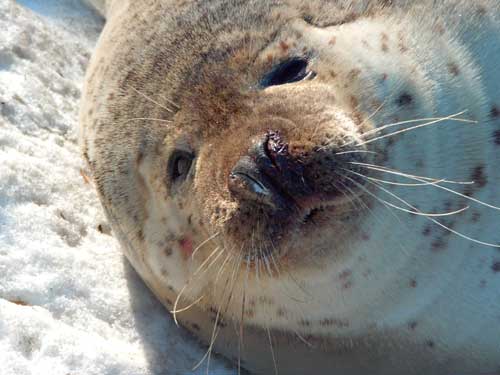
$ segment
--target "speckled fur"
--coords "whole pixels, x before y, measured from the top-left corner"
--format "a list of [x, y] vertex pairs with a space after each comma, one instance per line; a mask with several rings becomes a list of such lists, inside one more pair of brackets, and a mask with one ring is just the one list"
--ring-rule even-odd
[[[214, 325], [219, 326], [214, 349], [259, 374], [274, 374], [276, 364], [280, 374], [464, 374], [500, 372], [500, 251], [494, 245], [500, 243], [499, 210], [481, 203], [499, 206], [498, 185], [500, 181], [500, 4], [494, 0], [398, 1], [297, 0], [201, 1], [97, 1], [97, 8], [107, 11], [107, 22], [88, 71], [81, 113], [81, 145], [106, 213], [128, 259], [161, 301], [172, 311], [177, 296], [182, 293], [177, 309], [196, 301], [197, 305], [176, 315], [182, 324], [205, 341], [210, 343]], [[318, 217], [313, 226], [299, 224], [292, 211], [277, 220], [272, 213], [235, 198], [228, 187], [228, 173], [240, 157], [246, 154], [254, 139], [271, 129], [280, 131], [290, 147], [290, 154], [307, 164], [305, 176], [319, 185], [359, 183], [345, 190], [346, 202]], [[262, 89], [258, 85], [263, 76], [280, 61], [291, 56], [308, 56], [315, 79]], [[189, 149], [197, 157], [183, 186], [171, 186], [166, 175], [168, 157], [174, 148]], [[444, 121], [371, 142], [362, 133], [381, 135], [427, 121], [402, 124], [374, 134], [385, 125], [405, 121], [456, 115], [471, 122]], [[353, 143], [366, 153], [360, 158], [336, 156], [342, 169], [325, 173], [325, 159]], [[440, 180], [431, 184], [424, 178], [407, 178], [351, 162], [372, 163], [416, 176], [426, 176]], [[377, 198], [415, 212], [440, 213], [469, 208], [455, 215], [432, 218], [400, 212]], [[241, 259], [257, 249], [276, 255], [251, 265]], [[384, 184], [380, 180], [416, 184], [412, 186]], [[470, 182], [474, 184], [452, 184], [441, 179]], [[318, 147], [327, 150], [315, 159]], [[369, 182], [358, 174], [377, 179]]]

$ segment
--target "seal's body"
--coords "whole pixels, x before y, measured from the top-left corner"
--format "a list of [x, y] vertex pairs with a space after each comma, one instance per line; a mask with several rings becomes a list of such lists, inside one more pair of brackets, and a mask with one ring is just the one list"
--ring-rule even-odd
[[81, 114], [82, 149], [109, 220], [130, 262], [179, 322], [218, 351], [255, 373], [305, 374], [474, 374], [500, 371], [500, 198], [498, 194], [500, 151], [500, 7], [496, 1], [284, 1], [145, 1], [107, 3], [107, 22], [88, 72]]

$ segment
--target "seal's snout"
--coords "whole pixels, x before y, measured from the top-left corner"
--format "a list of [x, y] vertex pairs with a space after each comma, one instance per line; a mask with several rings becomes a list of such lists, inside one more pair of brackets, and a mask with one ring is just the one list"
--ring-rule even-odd
[[335, 197], [338, 193], [335, 181], [339, 177], [334, 171], [343, 161], [335, 157], [333, 150], [315, 145], [307, 145], [287, 142], [280, 132], [270, 130], [265, 135], [254, 140], [247, 153], [238, 160], [229, 174], [228, 187], [234, 197], [245, 204], [252, 204], [263, 205], [274, 210], [288, 210], [294, 207], [302, 207], [309, 202], [317, 200], [329, 200]]
[[247, 202], [263, 204], [273, 209], [280, 209], [289, 208], [294, 205], [297, 197], [307, 195], [312, 192], [304, 179], [304, 171], [300, 161], [292, 156], [289, 151], [289, 145], [284, 141], [279, 132], [269, 130], [264, 136], [254, 140], [246, 155], [240, 158], [230, 173], [228, 186], [231, 193], [239, 199]]

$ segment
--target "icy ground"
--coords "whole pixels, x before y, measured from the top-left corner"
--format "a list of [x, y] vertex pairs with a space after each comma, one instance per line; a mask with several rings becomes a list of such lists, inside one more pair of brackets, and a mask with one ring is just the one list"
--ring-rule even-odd
[[[165, 375], [190, 374], [190, 369], [203, 355], [205, 349], [174, 325], [168, 314], [145, 287], [122, 256], [105, 220], [91, 184], [86, 180], [77, 144], [77, 114], [84, 71], [103, 21], [76, 0], [0, 0], [0, 375]], [[219, 375], [233, 373], [220, 361], [212, 362], [210, 373]], [[204, 374], [206, 369], [203, 365], [197, 373]]]

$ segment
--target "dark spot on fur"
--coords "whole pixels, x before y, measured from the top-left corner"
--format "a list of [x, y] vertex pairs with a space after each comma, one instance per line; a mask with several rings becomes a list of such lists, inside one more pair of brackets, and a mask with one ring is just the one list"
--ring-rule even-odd
[[492, 119], [496, 119], [500, 117], [500, 109], [495, 105], [493, 105], [490, 111], [490, 116]]
[[495, 144], [496, 145], [500, 145], [500, 130], [497, 130], [492, 133], [492, 137]]
[[137, 154], [136, 162], [138, 165], [141, 164], [142, 161], [144, 157], [144, 152], [141, 150], [139, 150]]
[[347, 290], [345, 289], [350, 289], [352, 286], [352, 282], [350, 281], [348, 281], [342, 284], [342, 289]]
[[194, 329], [196, 331], [200, 331], [200, 326], [198, 324], [194, 323], [191, 324], [192, 329]]
[[328, 44], [333, 46], [334, 45], [336, 44], [336, 37], [334, 36], [329, 40]]
[[289, 49], [289, 45], [284, 41], [280, 41], [279, 44], [280, 48], [282, 51], [284, 53], [288, 52]]
[[347, 278], [352, 275], [352, 271], [348, 269], [347, 269], [343, 271], [339, 274], [339, 279], [342, 280], [346, 279]]
[[415, 330], [418, 325], [419, 324], [415, 321], [412, 321], [408, 323], [408, 328], [411, 330]]
[[480, 219], [481, 218], [481, 214], [478, 212], [474, 212], [471, 219], [473, 223], [477, 223]]
[[435, 346], [435, 345], [434, 341], [430, 340], [428, 340], [427, 339], [426, 344], [429, 348], [434, 348]]
[[460, 70], [457, 64], [452, 62], [450, 63], [448, 63], [448, 71], [454, 76], [458, 76], [460, 74]]
[[139, 229], [137, 232], [137, 237], [140, 242], [144, 242], [145, 236], [144, 238], [144, 234], [142, 230], [143, 229]]
[[358, 77], [361, 72], [361, 70], [356, 68], [351, 70], [350, 70], [347, 76], [348, 81], [349, 80], [353, 80]]
[[472, 174], [472, 179], [477, 187], [482, 188], [486, 185], [487, 181], [487, 178], [484, 173], [484, 166], [480, 165], [475, 168]]
[[224, 328], [227, 326], [227, 323], [224, 321], [223, 320], [219, 314], [218, 320], [217, 317], [213, 317], [211, 318], [211, 322], [215, 324], [216, 323], [217, 323], [217, 327]]
[[303, 20], [307, 23], [311, 25], [313, 25], [313, 17], [310, 15], [304, 15], [303, 18]]
[[496, 261], [492, 264], [491, 269], [492, 269], [494, 273], [496, 273], [500, 272], [500, 261]]
[[277, 309], [277, 316], [281, 317], [285, 317], [287, 314], [285, 309], [281, 308]]
[[397, 98], [396, 103], [397, 105], [401, 107], [410, 105], [413, 101], [413, 96], [406, 92], [404, 92], [400, 94], [401, 95]]
[[351, 96], [350, 99], [350, 103], [353, 108], [354, 108], [358, 107], [359, 103], [358, 99], [354, 96]]
[[415, 279], [411, 279], [409, 283], [410, 287], [412, 288], [416, 288], [417, 286], [417, 281]]
[[487, 284], [486, 280], [481, 280], [480, 283], [480, 288], [485, 288]]
[[172, 251], [171, 247], [166, 247], [164, 251], [165, 255], [168, 256], [172, 255], [173, 252]]
[[440, 237], [438, 238], [437, 238], [432, 242], [431, 247], [432, 251], [437, 252], [445, 249], [446, 248], [446, 244], [445, 240], [441, 237]]

